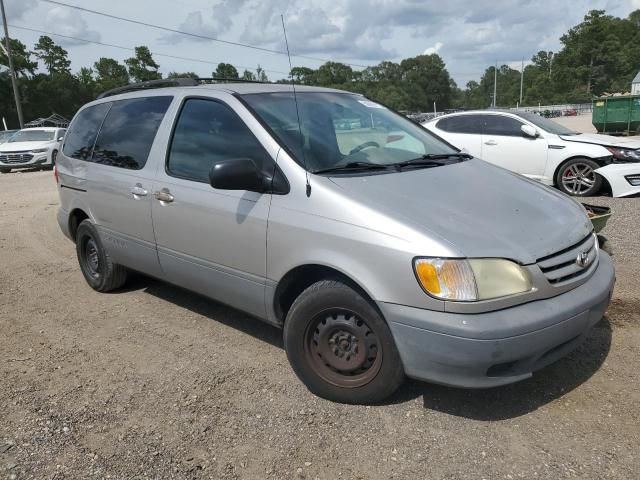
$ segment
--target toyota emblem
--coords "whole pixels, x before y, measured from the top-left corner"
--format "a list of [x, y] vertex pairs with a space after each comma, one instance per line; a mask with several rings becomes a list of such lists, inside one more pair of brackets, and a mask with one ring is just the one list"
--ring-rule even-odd
[[587, 267], [589, 263], [590, 258], [588, 252], [581, 252], [577, 257], [575, 263], [579, 266], [583, 268]]

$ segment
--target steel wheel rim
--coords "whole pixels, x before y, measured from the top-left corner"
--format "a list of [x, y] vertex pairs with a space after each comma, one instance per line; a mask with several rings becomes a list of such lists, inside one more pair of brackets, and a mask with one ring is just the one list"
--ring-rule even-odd
[[342, 388], [357, 388], [367, 384], [377, 376], [382, 364], [382, 347], [378, 337], [365, 321], [353, 312], [341, 309], [332, 309], [321, 312], [312, 319], [306, 331], [304, 344], [305, 356], [315, 373], [327, 382]]
[[84, 262], [88, 272], [90, 276], [94, 278], [98, 278], [100, 274], [100, 263], [97, 244], [95, 242], [92, 238], [87, 238], [84, 244]]
[[573, 194], [583, 194], [592, 189], [596, 181], [596, 175], [592, 167], [585, 163], [574, 163], [563, 170], [562, 179], [562, 184], [565, 190]]

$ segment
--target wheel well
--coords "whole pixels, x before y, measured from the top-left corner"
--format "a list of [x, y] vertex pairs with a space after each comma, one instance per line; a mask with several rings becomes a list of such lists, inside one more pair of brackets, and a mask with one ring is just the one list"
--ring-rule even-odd
[[79, 209], [74, 209], [69, 216], [69, 231], [72, 238], [75, 241], [77, 231], [78, 227], [82, 221], [89, 218], [89, 217], [83, 210]]
[[290, 308], [298, 296], [307, 288], [318, 281], [330, 279], [340, 280], [351, 287], [368, 300], [373, 301], [365, 290], [349, 277], [341, 272], [332, 268], [321, 265], [311, 264], [297, 267], [287, 273], [278, 283], [274, 297], [274, 310], [279, 321], [283, 324]]

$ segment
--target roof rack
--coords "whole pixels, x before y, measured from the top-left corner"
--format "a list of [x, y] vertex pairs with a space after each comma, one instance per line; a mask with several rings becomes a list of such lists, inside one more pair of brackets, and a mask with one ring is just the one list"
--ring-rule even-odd
[[96, 98], [99, 99], [123, 93], [140, 90], [181, 86], [181, 87], [192, 86], [197, 86], [206, 83], [212, 83], [216, 82], [225, 83], [272, 83], [270, 82], [264, 82], [257, 80], [250, 80], [235, 78], [218, 77], [200, 78], [184, 77], [186, 78], [162, 79], [145, 81], [126, 85], [108, 90], [99, 94]]
[[98, 95], [96, 99], [99, 99], [127, 92], [139, 90], [178, 86], [196, 86], [200, 84], [196, 79], [190, 78], [177, 78], [175, 79], [163, 79], [146, 81], [130, 84], [105, 91]]

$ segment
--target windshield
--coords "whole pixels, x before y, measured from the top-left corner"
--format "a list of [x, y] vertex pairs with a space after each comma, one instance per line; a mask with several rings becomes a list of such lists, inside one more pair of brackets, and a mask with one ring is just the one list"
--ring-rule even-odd
[[562, 135], [575, 135], [580, 134], [553, 121], [536, 114], [529, 112], [511, 112], [532, 123], [545, 131], [553, 134]]
[[300, 119], [299, 125], [293, 92], [273, 93], [248, 94], [241, 96], [294, 156], [298, 163], [313, 172], [331, 169], [337, 166], [358, 163], [381, 165], [391, 165], [429, 155], [445, 155], [458, 151], [404, 117], [389, 110], [385, 107], [361, 96], [345, 93], [307, 92], [296, 94]]
[[13, 135], [17, 132], [13, 131], [0, 131], [0, 143], [5, 142]]
[[8, 142], [12, 143], [21, 142], [27, 142], [44, 141], [53, 140], [55, 135], [55, 131], [39, 130], [30, 130], [22, 130], [16, 133]]

